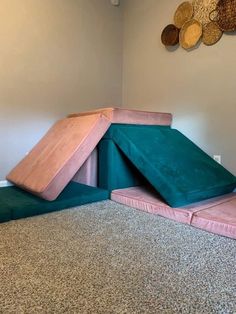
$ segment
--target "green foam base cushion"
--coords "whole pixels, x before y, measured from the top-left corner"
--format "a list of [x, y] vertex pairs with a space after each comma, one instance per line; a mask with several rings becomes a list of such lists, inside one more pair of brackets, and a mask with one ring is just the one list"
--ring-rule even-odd
[[47, 201], [37, 197], [14, 186], [0, 188], [0, 222], [8, 221], [14, 219], [18, 219], [27, 217], [46, 213], [56, 211], [89, 203], [105, 200], [109, 198], [109, 192], [106, 190], [93, 187], [73, 182], [70, 182], [56, 200], [52, 201]]
[[117, 189], [125, 188], [139, 185], [144, 184], [144, 179], [139, 172], [117, 146], [112, 140], [106, 138], [101, 140], [98, 146], [99, 163], [98, 172], [98, 186], [104, 189], [111, 191]]
[[170, 128], [157, 126], [153, 127], [146, 127], [118, 125], [113, 127], [110, 133], [113, 140], [126, 156], [161, 195], [170, 206], [175, 207], [186, 205], [195, 202], [232, 192], [236, 186], [236, 178], [222, 166], [216, 162], [186, 137], [178, 131]]

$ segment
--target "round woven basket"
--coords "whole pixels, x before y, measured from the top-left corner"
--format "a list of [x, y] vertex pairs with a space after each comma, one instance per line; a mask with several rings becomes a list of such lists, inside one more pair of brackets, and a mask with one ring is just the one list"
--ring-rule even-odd
[[193, 3], [192, 1], [194, 11], [193, 18], [200, 22], [202, 25], [206, 24], [210, 22], [209, 14], [214, 10], [216, 9], [217, 4], [219, 0], [193, 0]]
[[209, 22], [203, 26], [203, 31], [202, 40], [205, 45], [212, 45], [218, 42], [222, 36], [223, 32], [222, 31], [219, 27], [217, 23], [213, 22]]
[[185, 22], [191, 19], [193, 15], [193, 8], [192, 4], [188, 1], [181, 3], [176, 10], [174, 16], [174, 24], [177, 28], [181, 28]]
[[161, 39], [162, 43], [166, 46], [175, 46], [179, 41], [179, 29], [174, 25], [172, 24], [168, 24], [163, 30], [161, 35]]
[[[220, 0], [217, 4], [216, 9], [212, 11], [209, 15], [210, 19], [213, 21], [217, 22], [218, 26], [220, 27], [222, 31], [235, 31], [236, 29], [236, 0]], [[213, 18], [213, 14], [215, 15]]]
[[189, 49], [195, 46], [198, 42], [202, 35], [202, 25], [197, 20], [193, 19], [191, 20], [186, 22], [182, 27], [180, 31], [179, 38], [180, 45], [185, 49]]

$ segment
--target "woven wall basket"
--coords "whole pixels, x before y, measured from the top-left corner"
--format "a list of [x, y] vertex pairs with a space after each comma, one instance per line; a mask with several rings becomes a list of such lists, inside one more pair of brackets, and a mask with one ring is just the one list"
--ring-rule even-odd
[[[212, 11], [209, 15], [210, 19], [213, 21], [217, 22], [222, 31], [235, 31], [236, 29], [236, 0], [220, 0], [217, 4], [216, 9]], [[215, 17], [212, 16], [215, 15]]]
[[193, 7], [191, 3], [187, 1], [182, 3], [181, 3], [176, 10], [174, 16], [174, 23], [177, 28], [181, 28], [185, 22], [191, 19], [193, 15]]
[[175, 25], [171, 24], [168, 24], [163, 30], [161, 35], [161, 39], [162, 43], [166, 46], [173, 46], [177, 44], [178, 44], [179, 40], [179, 30]]
[[203, 31], [202, 40], [205, 45], [212, 45], [218, 42], [222, 36], [223, 32], [222, 31], [219, 27], [217, 23], [213, 22], [209, 22], [203, 26]]
[[193, 4], [194, 11], [193, 18], [199, 21], [202, 25], [206, 24], [210, 22], [209, 14], [214, 10], [215, 10], [218, 2], [218, 0], [193, 0], [192, 4]]
[[189, 49], [195, 46], [198, 42], [202, 35], [202, 25], [197, 20], [193, 19], [191, 20], [186, 22], [182, 27], [180, 31], [179, 40], [181, 46], [185, 49]]

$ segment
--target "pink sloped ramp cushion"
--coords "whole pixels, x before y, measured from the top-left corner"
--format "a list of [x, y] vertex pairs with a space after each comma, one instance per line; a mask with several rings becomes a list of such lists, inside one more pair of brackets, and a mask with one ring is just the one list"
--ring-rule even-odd
[[118, 108], [101, 108], [96, 110], [78, 113], [72, 114], [67, 117], [83, 116], [86, 115], [91, 115], [100, 113], [107, 117], [111, 122], [111, 123], [128, 124], [132, 124], [155, 125], [171, 125], [172, 121], [172, 114], [168, 113], [152, 112], [137, 110], [133, 110]]
[[125, 205], [150, 213], [155, 214], [172, 219], [178, 222], [184, 223], [216, 234], [225, 236], [236, 239], [236, 193], [232, 193], [199, 202], [180, 208], [172, 208], [159, 198], [155, 192], [144, 186], [134, 187], [112, 191], [111, 196], [112, 200]]
[[110, 122], [107, 118], [100, 114], [85, 116], [64, 119], [57, 122], [22, 161], [8, 174], [7, 179], [16, 185], [38, 196], [47, 200], [54, 200], [61, 192], [92, 152], [104, 134], [110, 126]]

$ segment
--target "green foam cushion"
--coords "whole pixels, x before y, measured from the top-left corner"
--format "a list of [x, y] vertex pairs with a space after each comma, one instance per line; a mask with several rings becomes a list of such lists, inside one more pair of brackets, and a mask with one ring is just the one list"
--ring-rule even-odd
[[141, 185], [144, 179], [138, 171], [129, 160], [111, 139], [102, 139], [98, 146], [99, 157], [98, 176], [98, 184], [100, 188], [111, 190], [125, 188], [133, 186]]
[[11, 210], [8, 205], [8, 201], [7, 198], [3, 197], [2, 198], [2, 194], [1, 192], [5, 189], [9, 189], [9, 187], [3, 187], [5, 188], [0, 188], [0, 222], [5, 222], [11, 220]]
[[56, 200], [52, 201], [47, 201], [37, 197], [14, 186], [8, 187], [0, 188], [0, 222], [7, 221], [7, 220], [23, 218], [55, 211], [63, 209], [77, 206], [97, 201], [105, 200], [109, 198], [109, 191], [81, 184], [74, 182], [70, 182]]
[[236, 178], [222, 166], [216, 162], [186, 137], [178, 131], [167, 127], [141, 128], [137, 126], [130, 127], [123, 126], [116, 126], [112, 131], [112, 137], [114, 141], [129, 159], [139, 170], [142, 174], [153, 186], [161, 195], [170, 206], [174, 207], [186, 205], [195, 202], [232, 192], [236, 186]]

